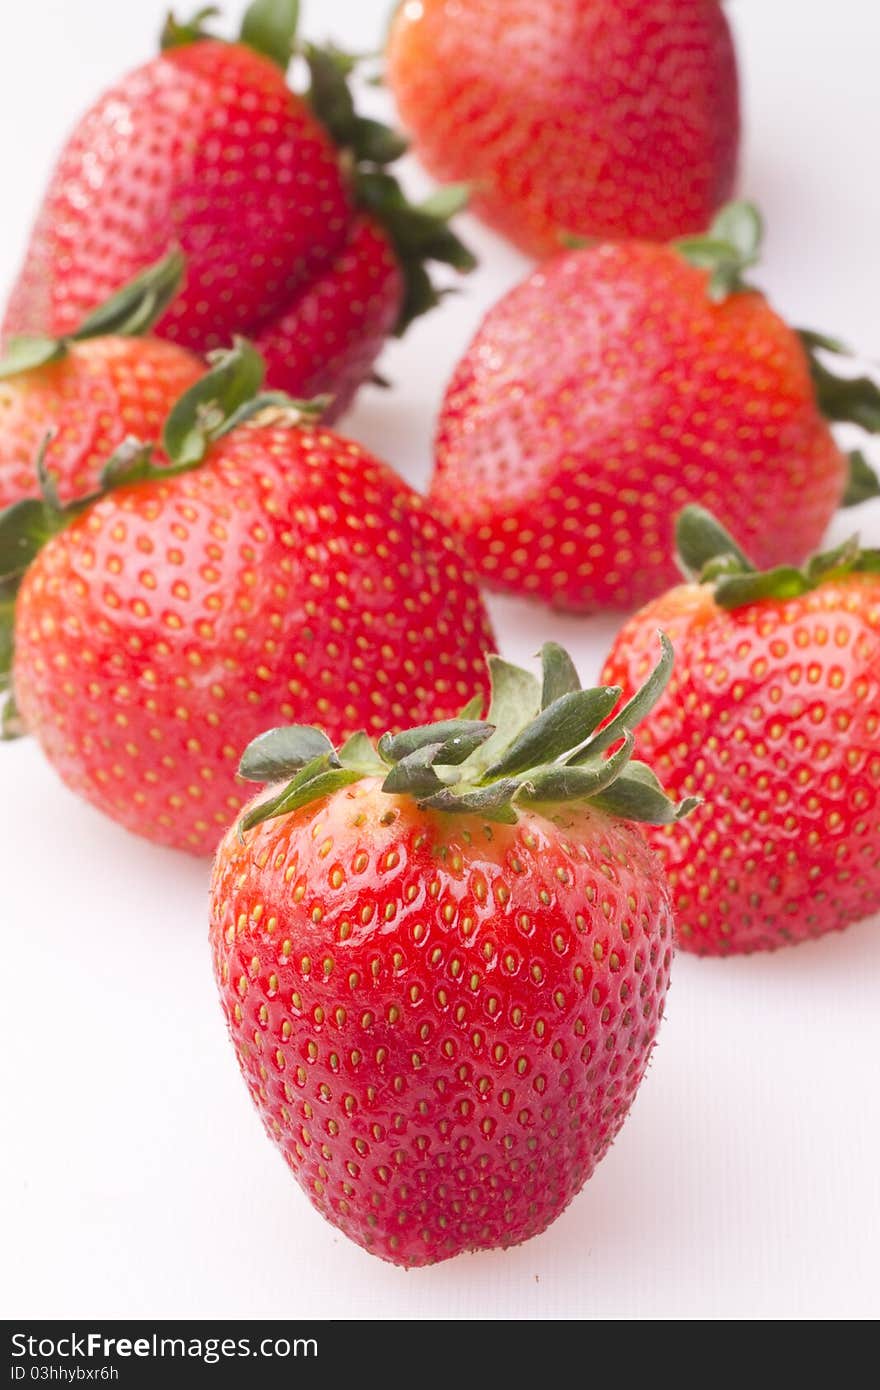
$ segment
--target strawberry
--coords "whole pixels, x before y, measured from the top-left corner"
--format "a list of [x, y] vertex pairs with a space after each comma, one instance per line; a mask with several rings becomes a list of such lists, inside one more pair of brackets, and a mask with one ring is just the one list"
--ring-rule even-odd
[[211, 943], [222, 1004], [244, 1077], [264, 1124], [313, 1204], [352, 1240], [393, 1263], [422, 1266], [466, 1251], [514, 1245], [544, 1230], [580, 1190], [622, 1125], [650, 1059], [668, 986], [672, 922], [664, 875], [634, 821], [674, 821], [692, 805], [673, 806], [645, 765], [632, 762], [633, 728], [663, 690], [672, 654], [664, 638], [662, 659], [640, 693], [601, 728], [619, 702], [620, 688], [582, 690], [569, 657], [553, 644], [543, 648], [544, 679], [490, 656], [492, 695], [487, 722], [479, 719], [480, 698], [453, 720], [382, 737], [376, 746], [361, 732], [337, 751], [321, 730], [306, 727], [274, 729], [250, 745], [240, 767], [245, 778], [283, 783], [251, 806], [219, 846], [212, 881]]
[[666, 866], [675, 901], [678, 942], [687, 951], [715, 955], [768, 950], [838, 930], [880, 909], [880, 551], [861, 551], [855, 541], [812, 559], [803, 571], [786, 565], [765, 573], [755, 570], [735, 541], [702, 509], [691, 507], [679, 518], [678, 542], [683, 568], [693, 578], [645, 607], [624, 626], [605, 665], [603, 678], [636, 690], [649, 663], [654, 632], [661, 623], [674, 643], [677, 664], [668, 688], [641, 728], [642, 747], [674, 794], [701, 796], [704, 802], [689, 821], [648, 835]]
[[42, 447], [45, 469], [53, 476], [59, 496], [66, 504], [97, 489], [102, 466], [128, 434], [154, 441], [172, 404], [205, 370], [199, 359], [184, 349], [156, 339], [133, 336], [146, 333], [177, 291], [182, 269], [180, 253], [173, 253], [132, 281], [86, 319], [70, 335], [57, 339], [34, 337], [13, 338], [0, 365], [0, 509], [39, 493], [35, 460]]
[[0, 516], [0, 671], [12, 669], [16, 706], [7, 710], [7, 725], [32, 731], [66, 783], [130, 830], [164, 844], [208, 854], [244, 798], [235, 770], [238, 752], [267, 722], [317, 717], [340, 739], [362, 726], [374, 730], [452, 714], [483, 674], [483, 653], [494, 644], [479, 594], [448, 532], [394, 472], [352, 443], [317, 426], [303, 407], [277, 394], [258, 396], [263, 361], [243, 343], [184, 395], [166, 421], [162, 444], [172, 466], [156, 469], [143, 448], [126, 444], [104, 472], [105, 495], [63, 509], [49, 482], [46, 499], [21, 502]]
[[[494, 587], [579, 612], [635, 607], [676, 581], [671, 555], [673, 516], [687, 502], [702, 502], [740, 534], [762, 567], [804, 557], [818, 542], [846, 487], [847, 464], [822, 414], [880, 429], [880, 393], [868, 380], [840, 380], [819, 359], [819, 352], [841, 345], [793, 331], [741, 277], [758, 254], [762, 224], [754, 207], [734, 203], [717, 219], [709, 238], [662, 246], [642, 241], [573, 250], [542, 266], [491, 310], [454, 374], [440, 414], [431, 496], [436, 508], [461, 532], [484, 579]], [[860, 496], [877, 488], [860, 457]]]
[[207, 35], [200, 24], [166, 24], [163, 52], [107, 91], [80, 121], [62, 151], [39, 212], [22, 270], [6, 311], [4, 333], [68, 334], [107, 293], [178, 243], [187, 257], [187, 284], [156, 327], [159, 335], [201, 354], [226, 346], [235, 332], [257, 340], [268, 355], [271, 384], [299, 395], [332, 394], [331, 412], [339, 415], [370, 371], [385, 338], [439, 300], [424, 265], [435, 259], [468, 270], [474, 261], [446, 225], [461, 196], [410, 206], [387, 168], [405, 148], [393, 131], [357, 115], [346, 82], [354, 64], [342, 54], [306, 48], [311, 80], [306, 96], [289, 89], [284, 74], [294, 41], [296, 7], [287, 0], [254, 0], [245, 17], [242, 42], [224, 43]]
[[388, 77], [404, 122], [426, 167], [440, 178], [473, 182], [474, 208], [495, 228], [528, 253], [539, 257], [558, 251], [563, 233], [606, 238], [635, 237], [661, 240], [703, 229], [733, 190], [739, 146], [739, 99], [735, 54], [727, 21], [719, 0], [547, 0], [536, 6], [533, 0], [420, 0], [398, 7], [388, 47]]

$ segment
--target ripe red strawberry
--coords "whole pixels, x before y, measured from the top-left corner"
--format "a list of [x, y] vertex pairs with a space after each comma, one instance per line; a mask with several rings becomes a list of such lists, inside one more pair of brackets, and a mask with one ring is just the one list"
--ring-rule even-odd
[[43, 448], [43, 462], [65, 504], [96, 490], [105, 461], [129, 434], [148, 441], [156, 439], [172, 403], [205, 372], [202, 362], [188, 351], [157, 339], [126, 335], [144, 334], [172, 298], [180, 282], [183, 258], [174, 253], [116, 293], [66, 338], [13, 338], [0, 364], [0, 508], [40, 493], [35, 460]]
[[[455, 544], [418, 497], [391, 470], [352, 443], [313, 424], [284, 397], [256, 397], [263, 365], [253, 350], [241, 346], [192, 387], [168, 418], [162, 444], [178, 471], [157, 470], [129, 448], [112, 468], [107, 496], [63, 513], [49, 500], [22, 502], [0, 516], [0, 580], [6, 584], [6, 636], [0, 623], [0, 670], [12, 660], [12, 594], [25, 567], [15, 603], [13, 685], [20, 718], [68, 784], [130, 830], [165, 844], [208, 854], [245, 797], [235, 771], [240, 750], [267, 722], [319, 718], [339, 739], [361, 727], [375, 730], [454, 713], [483, 677], [483, 653], [494, 645], [480, 597]], [[45, 535], [53, 536], [25, 568]]]
[[337, 752], [317, 728], [277, 729], [254, 742], [242, 762], [242, 775], [258, 781], [293, 779], [253, 806], [220, 844], [213, 875], [211, 933], [217, 981], [239, 1063], [263, 1122], [315, 1207], [359, 1245], [397, 1264], [422, 1266], [470, 1250], [514, 1245], [545, 1229], [574, 1197], [616, 1136], [644, 1074], [661, 1018], [668, 981], [672, 922], [663, 872], [632, 820], [668, 821], [690, 809], [670, 803], [647, 768], [631, 761], [634, 727], [666, 683], [671, 653], [666, 643], [662, 660], [640, 695], [597, 733], [619, 700], [620, 689], [582, 691], [569, 658], [558, 647], [544, 647], [544, 686], [527, 672], [490, 657], [493, 693], [487, 722], [478, 721], [479, 700], [454, 721], [381, 738], [377, 748], [361, 734]]
[[473, 260], [445, 224], [454, 202], [417, 208], [407, 204], [387, 167], [405, 148], [393, 131], [356, 115], [345, 81], [353, 65], [340, 54], [307, 49], [312, 84], [305, 97], [287, 88], [284, 73], [293, 45], [296, 7], [287, 0], [255, 0], [245, 17], [243, 42], [225, 43], [205, 35], [198, 25], [167, 24], [163, 52], [107, 91], [77, 125], [60, 155], [35, 225], [26, 259], [6, 312], [4, 332], [66, 334], [116, 286], [178, 243], [187, 257], [187, 284], [158, 326], [159, 335], [201, 353], [226, 346], [237, 331], [260, 341], [270, 355], [270, 383], [301, 396], [316, 392], [335, 396], [331, 410], [338, 415], [370, 371], [386, 336], [438, 301], [424, 266], [433, 259], [469, 269]]
[[452, 378], [439, 419], [432, 501], [466, 541], [480, 574], [492, 586], [578, 612], [634, 607], [676, 581], [671, 554], [674, 515], [688, 502], [701, 501], [741, 535], [761, 566], [802, 558], [815, 547], [844, 492], [848, 467], [820, 411], [880, 429], [880, 393], [867, 381], [839, 381], [804, 349], [839, 346], [792, 330], [740, 276], [757, 255], [761, 225], [755, 209], [735, 203], [719, 217], [709, 238], [662, 246], [647, 243], [605, 244], [567, 253], [544, 265], [491, 310]]
[[635, 690], [648, 666], [658, 623], [670, 634], [677, 657], [669, 688], [640, 730], [644, 752], [675, 795], [698, 795], [704, 800], [691, 819], [648, 836], [665, 863], [675, 900], [678, 943], [686, 950], [713, 955], [772, 949], [838, 930], [880, 908], [880, 551], [860, 551], [856, 542], [811, 560], [803, 572], [787, 566], [765, 574], [754, 570], [733, 540], [700, 508], [689, 508], [678, 523], [683, 567], [695, 577], [644, 608], [623, 627], [606, 664], [602, 678]]
[[529, 254], [544, 256], [559, 249], [561, 234], [662, 239], [702, 230], [733, 190], [739, 143], [739, 105], [736, 60], [727, 20], [719, 0], [530, 0], [471, 0], [465, 7], [452, 0], [419, 0], [399, 6], [390, 36], [387, 73], [403, 119], [426, 166], [439, 177], [473, 182], [475, 210]]

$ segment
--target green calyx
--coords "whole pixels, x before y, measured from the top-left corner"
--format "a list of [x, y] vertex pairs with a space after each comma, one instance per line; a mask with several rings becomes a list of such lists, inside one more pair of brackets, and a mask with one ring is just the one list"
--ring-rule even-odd
[[452, 815], [475, 815], [489, 822], [517, 823], [519, 807], [583, 803], [623, 819], [665, 825], [688, 814], [697, 803], [692, 797], [678, 804], [669, 800], [651, 769], [633, 759], [634, 729], [660, 698], [671, 674], [673, 655], [668, 639], [660, 633], [661, 659], [638, 693], [614, 713], [622, 695], [619, 686], [582, 689], [572, 661], [563, 649], [549, 642], [542, 650], [542, 679], [493, 655], [488, 658], [492, 694], [486, 720], [480, 719], [482, 700], [471, 701], [458, 718], [382, 736], [376, 743], [360, 732], [336, 750], [323, 732], [308, 725], [274, 729], [256, 739], [245, 752], [238, 772], [246, 781], [287, 784], [247, 813], [239, 824], [241, 834], [262, 822], [288, 813], [366, 777], [381, 777], [383, 792], [412, 797], [420, 807]]
[[46, 542], [65, 527], [82, 506], [63, 508], [58, 498], [54, 483], [45, 468], [46, 439], [37, 459], [37, 470], [43, 497], [24, 499], [0, 511], [0, 741], [9, 741], [22, 733], [11, 687], [14, 655], [14, 631], [16, 594], [27, 568]]
[[299, 17], [299, 0], [252, 0], [243, 18], [240, 35], [241, 41], [275, 62], [282, 70], [286, 70], [294, 50]]
[[[800, 330], [799, 336], [807, 354], [818, 407], [829, 422], [855, 425], [867, 434], [880, 434], [880, 386], [868, 375], [839, 375], [828, 363], [829, 358], [852, 362], [857, 357], [840, 341], [809, 330]], [[842, 505], [851, 506], [880, 495], [880, 481], [862, 452], [855, 451], [849, 454], [850, 476]]]
[[754, 204], [744, 201], [734, 201], [721, 209], [705, 236], [683, 238], [672, 243], [678, 252], [692, 265], [710, 272], [708, 292], [710, 299], [719, 303], [732, 294], [751, 289], [745, 280], [745, 272], [758, 262], [763, 238], [764, 226], [760, 212]]
[[194, 13], [190, 19], [180, 21], [171, 10], [167, 14], [160, 35], [160, 50], [164, 52], [215, 36], [206, 26], [207, 22], [219, 16], [220, 10], [215, 6], [204, 6]]
[[241, 425], [258, 426], [266, 420], [278, 425], [305, 427], [316, 422], [328, 403], [325, 397], [309, 402], [296, 401], [280, 392], [261, 392], [265, 371], [264, 359], [251, 344], [239, 338], [232, 349], [211, 354], [209, 370], [177, 401], [166, 419], [162, 434], [162, 447], [170, 462], [160, 467], [154, 463], [152, 446], [131, 437], [123, 441], [104, 465], [96, 491], [67, 505], [61, 503], [55, 481], [45, 463], [52, 436], [47, 434], [35, 463], [41, 496], [24, 499], [0, 511], [0, 692], [8, 690], [12, 671], [15, 596], [28, 567], [48, 540], [94, 503], [119, 487], [146, 481], [164, 481], [200, 466], [214, 442]]
[[[294, 53], [303, 56], [310, 79], [304, 97], [340, 152], [358, 206], [375, 218], [388, 236], [404, 277], [404, 298], [394, 332], [401, 336], [415, 319], [436, 306], [449, 291], [435, 284], [429, 265], [446, 264], [463, 274], [476, 268], [475, 257], [451, 229], [450, 219], [467, 205], [470, 190], [465, 185], [447, 185], [419, 204], [410, 203], [390, 168], [407, 150], [407, 142], [398, 132], [381, 122], [358, 114], [350, 83], [362, 60], [329, 44], [322, 47], [297, 40], [298, 0], [253, 0], [245, 15], [239, 40], [268, 57], [285, 72]], [[214, 7], [206, 7], [185, 23], [168, 16], [161, 38], [162, 51], [216, 36], [205, 25], [219, 13]]]
[[858, 537], [852, 537], [834, 550], [812, 556], [803, 568], [781, 566], [763, 572], [756, 568], [729, 534], [708, 511], [696, 504], [683, 509], [676, 523], [676, 548], [679, 565], [687, 579], [713, 586], [715, 601], [720, 607], [731, 610], [765, 599], [781, 601], [798, 597], [817, 588], [823, 583], [853, 574], [880, 574], [880, 550], [860, 549]]
[[[239, 36], [241, 42], [275, 63], [285, 72], [294, 52], [299, 15], [299, 0], [253, 0], [244, 15]], [[201, 7], [189, 20], [179, 21], [172, 12], [167, 15], [160, 37], [160, 47], [163, 52], [207, 39], [216, 38], [208, 24], [221, 14], [217, 6]]]
[[60, 360], [66, 355], [71, 345], [89, 339], [108, 336], [142, 336], [149, 331], [165, 311], [180, 287], [184, 269], [184, 259], [181, 252], [175, 249], [135, 277], [86, 317], [75, 331], [61, 338], [38, 335], [21, 335], [10, 338], [0, 362], [0, 379], [26, 372]]
[[[176, 401], [165, 422], [161, 438], [162, 448], [173, 464], [173, 472], [186, 471], [202, 463], [211, 444], [245, 423], [259, 423], [260, 418], [271, 414], [277, 423], [305, 426], [315, 424], [330, 404], [330, 397], [323, 396], [307, 401], [297, 400], [280, 391], [261, 391], [265, 375], [265, 362], [258, 350], [244, 338], [236, 338], [232, 349], [218, 351], [209, 355], [210, 369]], [[155, 470], [155, 476], [169, 476], [169, 468]]]

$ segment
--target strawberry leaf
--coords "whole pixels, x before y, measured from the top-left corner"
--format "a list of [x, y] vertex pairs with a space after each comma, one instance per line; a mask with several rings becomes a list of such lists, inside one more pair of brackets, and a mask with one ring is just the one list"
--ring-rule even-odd
[[327, 756], [333, 761], [335, 757], [333, 745], [324, 733], [310, 726], [290, 726], [269, 730], [251, 742], [242, 757], [237, 774], [245, 780], [261, 783], [272, 783], [287, 779], [316, 758]]
[[309, 425], [319, 421], [331, 404], [333, 398], [328, 395], [317, 396], [309, 400], [299, 400], [279, 391], [260, 392], [241, 405], [222, 421], [220, 425], [211, 432], [211, 439], [216, 440], [258, 416], [266, 416], [267, 423], [271, 413], [288, 425], [298, 424]]
[[577, 671], [568, 653], [558, 644], [550, 642], [544, 644], [541, 653], [543, 680], [541, 702], [541, 707], [544, 711], [562, 696], [580, 690], [581, 684]]
[[589, 800], [596, 796], [619, 777], [632, 756], [635, 741], [631, 732], [626, 730], [622, 747], [607, 759], [585, 767], [570, 763], [554, 765], [532, 774], [517, 797], [517, 801], [558, 803]]
[[756, 205], [739, 200], [726, 205], [719, 213], [706, 235], [679, 239], [672, 244], [690, 264], [710, 271], [708, 294], [713, 301], [720, 302], [731, 294], [748, 290], [750, 286], [745, 283], [744, 272], [759, 260], [763, 235], [763, 221]]
[[398, 763], [427, 745], [437, 745], [444, 755], [438, 762], [453, 765], [461, 763], [492, 736], [494, 729], [491, 724], [481, 721], [460, 720], [440, 721], [434, 724], [417, 727], [396, 735], [384, 734], [378, 743], [379, 754], [388, 762]]
[[322, 48], [310, 43], [305, 45], [303, 50], [310, 77], [307, 99], [315, 114], [340, 149], [353, 149], [356, 114], [353, 97], [348, 84], [348, 79], [355, 65], [354, 59], [331, 45]]
[[753, 572], [754, 568], [731, 535], [727, 532], [710, 512], [698, 505], [689, 505], [681, 511], [676, 522], [675, 539], [678, 564], [686, 578], [701, 580], [709, 566], [717, 567], [719, 561], [725, 562], [725, 567], [738, 572]]
[[540, 707], [541, 687], [533, 674], [492, 654], [488, 659], [492, 691], [487, 723], [493, 726], [494, 732], [486, 742], [468, 761], [470, 771], [480, 773], [497, 761], [515, 739], [537, 715]]
[[817, 354], [824, 352], [850, 361], [854, 356], [845, 346], [808, 331], [800, 331], [800, 337], [806, 349], [817, 402], [822, 413], [831, 423], [847, 423], [855, 425], [870, 434], [880, 433], [880, 385], [867, 375], [854, 376], [838, 375]]
[[27, 731], [23, 723], [13, 695], [8, 694], [0, 710], [0, 741], [5, 742], [13, 741], [26, 735]]
[[474, 721], [480, 719], [484, 706], [484, 700], [482, 694], [477, 694], [464, 706], [459, 715], [459, 719], [463, 721]]
[[299, 0], [253, 0], [244, 16], [240, 33], [241, 41], [276, 64], [285, 72], [293, 54], [299, 17]]
[[404, 155], [408, 148], [408, 142], [400, 133], [378, 121], [367, 118], [356, 117], [352, 127], [351, 136], [352, 145], [358, 152], [362, 160], [381, 167], [396, 161]]
[[337, 766], [333, 766], [328, 754], [316, 758], [305, 766], [280, 794], [251, 808], [239, 822], [240, 834], [267, 819], [290, 813], [361, 779], [359, 773]]
[[177, 47], [181, 47], [214, 36], [204, 26], [205, 21], [216, 17], [221, 13], [216, 6], [209, 5], [199, 9], [189, 21], [178, 21], [170, 11], [164, 23], [160, 36], [160, 47], [163, 52]]
[[364, 731], [359, 731], [349, 737], [339, 750], [339, 760], [343, 767], [357, 772], [362, 776], [384, 776], [388, 767], [380, 758], [372, 742]]
[[7, 690], [10, 682], [13, 661], [14, 643], [15, 595], [12, 585], [0, 586], [0, 692]]
[[181, 467], [195, 466], [202, 460], [210, 443], [231, 416], [258, 393], [265, 374], [265, 363], [257, 350], [243, 338], [237, 338], [232, 349], [212, 354], [210, 370], [187, 390], [175, 404], [166, 420], [162, 436], [163, 448], [170, 458]]
[[750, 202], [739, 200], [730, 202], [720, 210], [713, 222], [710, 231], [712, 237], [734, 247], [747, 264], [756, 258], [761, 249], [764, 233], [763, 219], [757, 207]]
[[612, 783], [592, 799], [592, 804], [604, 811], [620, 818], [646, 824], [659, 825], [671, 824], [689, 815], [699, 803], [698, 798], [690, 797], [678, 803], [673, 802], [665, 793], [655, 774], [644, 764], [631, 761], [621, 775]]
[[418, 205], [423, 215], [446, 222], [459, 213], [466, 210], [472, 194], [472, 185], [462, 182], [458, 183], [442, 185]]
[[396, 131], [372, 119], [358, 116], [349, 81], [360, 60], [333, 46], [320, 47], [309, 44], [303, 47], [310, 80], [306, 96], [313, 110], [352, 167], [352, 184], [357, 203], [377, 220], [387, 234], [404, 275], [404, 299], [395, 332], [401, 335], [414, 319], [439, 304], [447, 291], [435, 285], [427, 266], [431, 262], [447, 264], [464, 274], [477, 265], [474, 256], [449, 227], [449, 219], [466, 205], [469, 190], [463, 184], [442, 188], [418, 206], [410, 202], [388, 167], [406, 153], [407, 141]]
[[851, 536], [839, 546], [830, 551], [812, 556], [804, 567], [804, 572], [808, 580], [814, 583], [818, 583], [832, 576], [842, 575], [852, 572], [858, 563], [861, 556], [858, 536]]
[[804, 572], [792, 566], [781, 566], [768, 571], [723, 577], [715, 584], [715, 599], [720, 608], [733, 609], [766, 599], [783, 600], [800, 596], [816, 586]]
[[0, 512], [0, 581], [7, 583], [23, 574], [48, 539], [60, 529], [58, 514], [41, 499], [29, 498], [13, 504]]
[[436, 765], [455, 767], [467, 761], [495, 732], [494, 725], [481, 721], [450, 734], [444, 741], [434, 761]]
[[20, 335], [11, 338], [7, 344], [3, 356], [0, 360], [0, 380], [45, 366], [64, 357], [67, 350], [65, 340], [36, 335]]
[[802, 569], [787, 564], [767, 571], [756, 571], [729, 535], [711, 515], [700, 507], [689, 506], [680, 513], [675, 530], [680, 564], [686, 575], [713, 587], [715, 600], [720, 607], [730, 610], [761, 600], [784, 600], [798, 597], [831, 580], [853, 573], [876, 573], [880, 568], [880, 551], [860, 549], [858, 537], [852, 537], [832, 550], [812, 556]]
[[568, 761], [576, 765], [593, 759], [639, 725], [655, 706], [668, 685], [674, 665], [674, 649], [667, 635], [660, 631], [658, 635], [661, 648], [661, 658], [643, 685], [623, 707], [576, 756]]
[[432, 765], [442, 750], [443, 744], [438, 742], [423, 745], [412, 752], [395, 765], [387, 775], [382, 786], [383, 792], [407, 794], [417, 799], [428, 797], [441, 791], [444, 785]]
[[11, 339], [0, 362], [0, 379], [33, 370], [64, 358], [71, 343], [101, 336], [137, 336], [148, 332], [167, 307], [180, 287], [184, 265], [182, 252], [174, 250], [134, 278], [88, 315], [70, 336], [55, 339], [45, 336], [20, 335]]
[[100, 484], [102, 492], [112, 490], [119, 487], [153, 478], [157, 478], [174, 470], [156, 468], [152, 463], [152, 447], [133, 437], [128, 437], [118, 446], [103, 467], [100, 476]]
[[434, 795], [421, 800], [420, 805], [440, 812], [478, 815], [483, 819], [513, 824], [518, 819], [511, 803], [522, 784], [517, 779], [505, 779], [486, 786], [462, 790], [454, 788], [445, 788]]
[[841, 505], [845, 507], [857, 505], [867, 500], [880, 496], [880, 480], [863, 453], [859, 451], [854, 451], [849, 454], [850, 473], [847, 486]]
[[486, 779], [514, 775], [549, 764], [586, 741], [596, 728], [612, 711], [622, 693], [620, 687], [600, 687], [565, 694], [531, 720], [498, 761], [492, 764], [485, 772]]
[[86, 317], [71, 336], [71, 340], [78, 341], [101, 336], [139, 336], [149, 331], [175, 297], [181, 285], [185, 264], [183, 254], [178, 248], [173, 250], [136, 276]]

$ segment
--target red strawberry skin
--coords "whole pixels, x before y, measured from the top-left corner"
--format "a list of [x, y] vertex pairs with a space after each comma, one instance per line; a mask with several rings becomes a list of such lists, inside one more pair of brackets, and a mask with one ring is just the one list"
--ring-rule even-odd
[[[154, 442], [174, 401], [204, 373], [201, 361], [183, 348], [155, 339], [105, 337], [71, 344], [61, 360], [0, 381], [0, 509], [39, 493], [36, 465], [37, 455], [50, 430], [53, 436], [45, 452], [45, 465], [55, 481], [61, 501], [65, 504], [97, 490], [101, 471], [113, 451], [128, 436]], [[159, 448], [154, 459], [159, 465], [165, 460]]]
[[389, 81], [420, 158], [439, 179], [474, 183], [473, 205], [491, 225], [530, 254], [541, 257], [557, 251], [563, 233], [605, 238], [635, 237], [662, 240], [704, 229], [734, 188], [740, 124], [736, 59], [727, 20], [719, 0], [546, 0], [538, 6], [531, 0], [423, 0], [398, 7], [387, 54]]
[[66, 783], [128, 829], [158, 842], [206, 855], [249, 794], [235, 776], [238, 760], [247, 744], [268, 726], [318, 720], [337, 740], [361, 728], [376, 731], [453, 715], [485, 682], [485, 652], [495, 646], [482, 602], [454, 541], [421, 501], [392, 471], [352, 443], [321, 429], [243, 427], [213, 446], [202, 468], [170, 479], [131, 485], [107, 495], [46, 544], [25, 576], [16, 604], [14, 688], [23, 719]]
[[220, 846], [213, 873], [211, 939], [222, 1003], [245, 1080], [268, 1131], [311, 1201], [325, 1217], [368, 1251], [403, 1266], [425, 1265], [467, 1251], [514, 1245], [547, 1228], [580, 1189], [620, 1129], [643, 1076], [662, 1014], [670, 964], [671, 920], [667, 887], [637, 828], [581, 808], [548, 819], [529, 811], [513, 827], [419, 810], [411, 799], [382, 794], [370, 779], [285, 817], [264, 822], [241, 841], [233, 827]]
[[324, 417], [328, 422], [338, 418], [348, 406], [359, 386], [370, 376], [372, 366], [398, 321], [404, 293], [403, 275], [387, 237], [374, 219], [359, 215], [352, 224], [349, 239], [322, 273], [311, 280], [290, 302], [288, 307], [267, 323], [253, 338], [266, 361], [269, 383], [295, 382], [297, 395], [306, 400], [329, 392], [334, 398]]
[[228, 345], [235, 332], [259, 340], [270, 357], [270, 384], [299, 396], [338, 389], [345, 399], [368, 374], [381, 341], [379, 327], [395, 323], [402, 301], [402, 283], [385, 236], [356, 217], [338, 151], [303, 99], [290, 91], [279, 68], [244, 46], [204, 40], [166, 52], [120, 80], [82, 119], [63, 149], [37, 220], [27, 257], [5, 314], [4, 333], [69, 332], [114, 289], [178, 243], [186, 255], [186, 284], [158, 325], [158, 334], [200, 353]]
[[541, 267], [491, 309], [449, 384], [438, 423], [432, 502], [464, 538], [481, 576], [490, 586], [578, 612], [634, 608], [676, 582], [672, 538], [674, 516], [687, 502], [700, 501], [742, 540], [761, 568], [801, 558], [816, 547], [844, 492], [848, 465], [818, 409], [805, 352], [796, 335], [757, 292], [737, 292], [718, 304], [707, 297], [707, 271], [690, 266], [675, 249], [646, 243], [606, 244], [561, 255]]
[[880, 581], [876, 576], [850, 575], [792, 600], [763, 600], [728, 612], [717, 606], [709, 588], [684, 584], [645, 608], [622, 628], [601, 677], [631, 693], [651, 664], [658, 626], [668, 632], [676, 651], [675, 669], [663, 698], [639, 729], [640, 756], [654, 768], [672, 795], [701, 795], [704, 804], [677, 825], [647, 832], [664, 863], [674, 895], [678, 944], [685, 950], [712, 955], [768, 950], [844, 928], [880, 909], [880, 741]]

